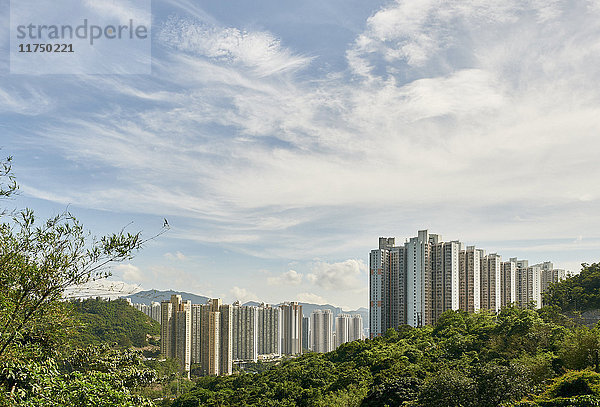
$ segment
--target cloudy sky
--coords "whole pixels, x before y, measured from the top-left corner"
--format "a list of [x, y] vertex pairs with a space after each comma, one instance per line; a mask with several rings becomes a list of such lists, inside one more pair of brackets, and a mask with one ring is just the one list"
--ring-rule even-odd
[[582, 262], [597, 262], [600, 252], [600, 8], [598, 1], [506, 0], [502, 2], [413, 0], [381, 1], [348, 0], [264, 1], [163, 0], [152, 2], [152, 75], [17, 75], [9, 73], [9, 1], [0, 0], [0, 122], [1, 155], [12, 155], [22, 194], [8, 206], [35, 208], [42, 216], [70, 210], [98, 235], [125, 227], [149, 236], [158, 233], [166, 216], [172, 229], [147, 245], [132, 262], [115, 267], [112, 279], [147, 289], [175, 289], [232, 300], [325, 302], [351, 309], [367, 305], [367, 256], [380, 236], [395, 236], [401, 241], [424, 229], [510, 257], [555, 261], [555, 265], [575, 271]]

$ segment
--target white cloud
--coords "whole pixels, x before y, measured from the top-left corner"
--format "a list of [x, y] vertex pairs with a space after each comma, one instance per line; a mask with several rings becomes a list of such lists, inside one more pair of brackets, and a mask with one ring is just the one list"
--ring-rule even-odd
[[267, 284], [275, 286], [284, 285], [299, 285], [302, 281], [303, 275], [294, 270], [290, 270], [280, 274], [276, 276], [270, 277], [267, 278]]
[[230, 291], [231, 296], [236, 300], [238, 300], [242, 303], [244, 303], [248, 301], [255, 301], [259, 300], [259, 297], [255, 294], [244, 288], [239, 288], [241, 287], [234, 286]]
[[[450, 1], [394, 1], [374, 13], [347, 51], [348, 70], [323, 74], [311, 71], [310, 59], [285, 42], [284, 34], [245, 29], [229, 21], [211, 21], [195, 9], [193, 19], [175, 18], [164, 23], [154, 56], [152, 77], [57, 78], [56, 89], [74, 88], [56, 100], [63, 114], [37, 117], [27, 122], [31, 135], [22, 142], [19, 125], [7, 138], [20, 150], [34, 145], [49, 152], [53, 162], [72, 164], [74, 173], [103, 174], [94, 180], [48, 175], [49, 171], [30, 171], [24, 192], [48, 200], [111, 211], [181, 217], [182, 225], [165, 237], [257, 257], [294, 259], [304, 264], [314, 257], [346, 258], [364, 256], [382, 232], [408, 237], [429, 224], [436, 232], [453, 233], [456, 238], [505, 240], [571, 237], [599, 228], [600, 168], [597, 164], [600, 105], [600, 70], [600, 10], [595, 2], [510, 1], [502, 2]], [[1, 78], [0, 110], [22, 114], [38, 97], [42, 104], [58, 92], [41, 79], [30, 78], [18, 83]], [[336, 271], [345, 267], [314, 266], [309, 281], [325, 288], [347, 280], [352, 288], [364, 283], [351, 266], [344, 281]], [[183, 288], [198, 276], [168, 270]], [[580, 254], [581, 248], [564, 244], [555, 248]], [[20, 115], [10, 118], [20, 124]], [[198, 282], [197, 291], [207, 290]]]
[[141, 286], [138, 284], [133, 284], [122, 281], [103, 279], [102, 280], [92, 281], [86, 284], [68, 287], [63, 294], [64, 298], [70, 299], [96, 297], [110, 298], [112, 299], [132, 294], [142, 290]]
[[296, 300], [299, 302], [309, 303], [323, 305], [321, 304], [325, 304], [329, 303], [322, 297], [313, 293], [306, 292], [304, 293], [300, 293], [296, 295]]
[[164, 254], [164, 257], [170, 260], [178, 260], [182, 261], [187, 259], [187, 258], [184, 254], [179, 251], [178, 251], [173, 254], [173, 253], [168, 252]]
[[140, 268], [131, 264], [121, 264], [114, 267], [116, 273], [120, 275], [124, 280], [132, 282], [141, 282], [148, 281], [147, 277], [140, 269]]
[[231, 27], [227, 28], [211, 25], [195, 20], [170, 17], [159, 32], [158, 39], [164, 43], [181, 51], [192, 52], [213, 59], [230, 63], [239, 63], [251, 69], [260, 76], [266, 76], [299, 69], [305, 66], [310, 62], [311, 58], [293, 55], [290, 51], [282, 47], [279, 40], [268, 32], [244, 31]]
[[328, 290], [351, 290], [359, 289], [365, 285], [365, 280], [360, 278], [366, 274], [367, 267], [362, 260], [349, 259], [343, 262], [333, 263], [318, 262], [313, 267], [311, 273], [307, 275], [307, 280], [318, 286]]

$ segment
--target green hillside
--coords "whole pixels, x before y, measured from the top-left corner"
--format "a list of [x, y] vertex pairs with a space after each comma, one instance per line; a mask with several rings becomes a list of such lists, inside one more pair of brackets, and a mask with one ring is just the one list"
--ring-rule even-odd
[[544, 295], [544, 303], [548, 305], [554, 305], [559, 307], [564, 311], [585, 311], [595, 309], [600, 309], [600, 262], [589, 265], [584, 264], [582, 270], [579, 274], [551, 286]]
[[[468, 314], [460, 312], [447, 311], [435, 326], [416, 329], [406, 326], [388, 332], [385, 337], [348, 343], [327, 354], [309, 354], [283, 363], [261, 374], [241, 374], [228, 377], [206, 377], [198, 380], [194, 389], [173, 402], [173, 407], [210, 406], [372, 406], [491, 407], [506, 406], [523, 401], [522, 406], [552, 405], [543, 403], [555, 396], [548, 390], [558, 378], [572, 370], [598, 369], [598, 352], [600, 348], [600, 330], [578, 327], [558, 313], [558, 309], [528, 310], [505, 307], [498, 316], [487, 313]], [[566, 386], [560, 397], [581, 396], [575, 386]], [[596, 389], [596, 376], [581, 379], [590, 381], [592, 390]], [[591, 390], [584, 398], [599, 400]]]
[[116, 342], [122, 346], [127, 347], [132, 346], [143, 347], [148, 345], [148, 336], [160, 336], [160, 324], [138, 310], [132, 307], [124, 300], [106, 300], [97, 298], [78, 301], [74, 301], [70, 303], [73, 309], [75, 321], [78, 326], [77, 332], [72, 338], [79, 346], [92, 344]]

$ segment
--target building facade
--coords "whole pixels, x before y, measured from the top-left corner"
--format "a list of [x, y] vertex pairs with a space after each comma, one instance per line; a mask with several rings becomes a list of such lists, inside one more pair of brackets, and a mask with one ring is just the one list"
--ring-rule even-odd
[[[504, 306], [515, 304], [520, 307], [541, 306], [541, 294], [549, 285], [566, 277], [567, 273], [563, 270], [556, 270], [551, 262], [544, 262], [530, 267], [528, 261], [512, 258], [506, 262], [502, 262], [502, 257], [496, 253], [486, 254], [485, 250], [470, 246], [465, 247], [458, 241], [444, 242], [439, 234], [430, 234], [427, 230], [420, 230], [416, 236], [409, 239], [402, 245], [397, 245], [394, 237], [379, 237], [379, 247], [369, 252], [369, 333], [371, 338], [383, 335], [389, 329], [405, 324], [415, 327], [435, 323], [443, 313], [449, 310], [460, 310], [471, 313], [483, 309], [496, 313]], [[336, 344], [343, 343], [346, 337], [344, 330], [340, 331], [336, 328]]]
[[502, 263], [501, 282], [501, 307], [507, 306], [512, 304], [516, 304], [517, 300], [516, 290], [517, 286], [516, 281], [516, 261], [511, 260]]
[[258, 308], [253, 306], [241, 306], [239, 302], [233, 303], [232, 318], [233, 361], [245, 361], [256, 362], [258, 359]]
[[183, 371], [189, 372], [191, 365], [191, 339], [192, 321], [191, 317], [192, 307], [191, 301], [183, 301], [180, 295], [172, 295], [170, 301], [165, 301], [161, 302], [161, 353], [164, 357], [178, 360]]
[[281, 346], [282, 340], [282, 324], [281, 311], [279, 307], [272, 307], [271, 305], [263, 303], [258, 308], [258, 355], [271, 355], [275, 356], [283, 354]]
[[324, 353], [332, 351], [334, 349], [333, 336], [333, 313], [329, 310], [317, 310], [312, 311], [310, 318], [310, 327], [312, 342], [312, 351], [319, 353]]
[[481, 293], [480, 289], [481, 277], [481, 258], [485, 256], [485, 251], [481, 249], [476, 249], [475, 246], [468, 246], [465, 250], [461, 250], [460, 255], [459, 297], [459, 309], [463, 311], [472, 313], [478, 311], [481, 307]]
[[282, 332], [281, 336], [282, 344], [281, 348], [284, 355], [297, 355], [302, 354], [302, 306], [297, 302], [287, 302], [281, 305], [280, 304], [282, 327]]

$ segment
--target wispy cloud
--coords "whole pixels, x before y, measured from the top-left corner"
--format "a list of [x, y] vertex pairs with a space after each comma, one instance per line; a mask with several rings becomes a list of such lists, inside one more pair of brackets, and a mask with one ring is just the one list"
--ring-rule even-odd
[[[381, 233], [407, 237], [423, 226], [476, 243], [484, 237], [507, 242], [507, 255], [514, 239], [568, 238], [599, 227], [600, 171], [597, 161], [600, 106], [600, 51], [600, 9], [590, 1], [510, 1], [490, 3], [467, 1], [391, 1], [374, 10], [369, 19], [351, 27], [356, 36], [338, 54], [347, 56], [337, 71], [317, 69], [320, 55], [329, 52], [326, 37], [321, 49], [299, 51], [304, 43], [283, 26], [249, 23], [244, 26], [222, 14], [212, 17], [195, 2], [173, 0], [159, 4], [152, 76], [56, 78], [52, 83], [28, 77], [17, 83], [5, 76], [0, 78], [0, 112], [9, 122], [28, 127], [27, 143], [15, 138], [16, 130], [10, 126], [10, 145], [47, 155], [49, 169], [53, 162], [70, 163], [74, 169], [58, 177], [44, 173], [25, 177], [24, 193], [61, 204], [69, 203], [87, 208], [173, 217], [170, 238], [201, 246], [223, 246], [241, 256], [298, 260], [308, 268], [293, 268], [323, 289], [341, 280], [339, 270], [349, 270], [350, 281], [363, 266], [326, 263], [312, 270], [312, 258], [345, 259], [362, 257]], [[24, 123], [20, 115], [33, 113], [33, 118]], [[582, 251], [563, 244], [557, 250]]]
[[267, 32], [254, 31], [254, 32], [243, 31], [233, 27], [220, 27], [189, 18], [182, 18], [171, 16], [164, 24], [158, 35], [159, 41], [180, 51], [188, 52], [222, 62], [234, 64], [241, 64], [249, 68], [260, 77], [299, 69], [305, 66], [310, 62], [311, 58], [293, 55], [290, 51], [282, 47], [278, 38]]

